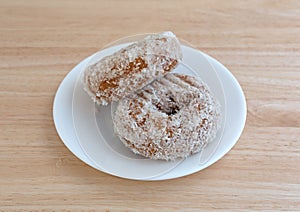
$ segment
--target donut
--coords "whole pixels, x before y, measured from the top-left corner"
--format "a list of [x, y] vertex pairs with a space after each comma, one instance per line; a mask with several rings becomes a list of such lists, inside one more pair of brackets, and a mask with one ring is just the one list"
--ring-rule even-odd
[[182, 54], [180, 44], [175, 35], [170, 32], [163, 32], [165, 33], [151, 35], [118, 51], [111, 55], [105, 57], [96, 62], [85, 69], [83, 75], [83, 84], [85, 90], [94, 101], [100, 105], [106, 105], [113, 101], [117, 101], [135, 91], [140, 89], [156, 79], [163, 76], [174, 69], [182, 58]]
[[113, 125], [115, 133], [123, 143], [135, 153], [151, 159], [170, 160], [174, 160], [177, 158], [185, 158], [201, 150], [216, 137], [216, 133], [220, 127], [221, 119], [220, 104], [212, 94], [207, 85], [203, 83], [200, 79], [195, 77], [181, 74], [169, 73], [163, 77], [154, 81], [140, 90], [119, 101], [114, 112], [113, 119]]

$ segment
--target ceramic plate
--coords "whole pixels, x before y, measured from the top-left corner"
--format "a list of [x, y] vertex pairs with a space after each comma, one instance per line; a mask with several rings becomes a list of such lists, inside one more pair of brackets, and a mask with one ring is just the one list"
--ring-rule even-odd
[[[224, 116], [223, 119], [223, 128], [219, 133], [214, 144], [208, 147], [205, 151], [200, 154], [196, 154], [184, 160], [178, 160], [174, 162], [153, 161], [141, 157], [137, 157], [121, 145], [110, 145], [111, 141], [119, 141], [113, 134], [110, 112], [110, 107], [100, 108], [94, 105], [87, 95], [83, 92], [81, 83], [78, 80], [82, 71], [95, 55], [88, 58], [80, 63], [68, 74], [59, 87], [54, 102], [53, 115], [56, 128], [62, 140], [69, 149], [80, 159], [89, 165], [101, 171], [117, 176], [130, 179], [145, 180], [161, 180], [174, 178], [184, 176], [202, 170], [215, 162], [221, 158], [234, 146], [242, 132], [246, 118], [246, 104], [243, 92], [237, 81], [227, 69], [214, 59], [197, 50], [186, 46], [182, 46], [184, 55], [184, 59], [183, 64], [192, 67], [202, 67], [198, 69], [191, 68], [194, 76], [195, 73], [200, 76], [204, 82], [208, 84], [213, 92], [221, 101]], [[107, 48], [104, 53], [100, 51], [105, 55], [117, 50], [120, 46]], [[182, 72], [190, 75], [188, 68], [179, 66], [176, 72]], [[213, 71], [203, 72], [205, 70], [213, 68]]]

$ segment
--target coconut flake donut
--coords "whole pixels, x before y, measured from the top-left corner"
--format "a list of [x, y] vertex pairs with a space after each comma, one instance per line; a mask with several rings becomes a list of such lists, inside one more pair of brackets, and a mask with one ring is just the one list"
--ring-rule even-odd
[[214, 139], [220, 126], [220, 106], [218, 102], [212, 95], [208, 87], [198, 78], [186, 75], [169, 73], [164, 77], [153, 82], [137, 92], [119, 101], [113, 117], [114, 131], [123, 143], [135, 153], [146, 157], [152, 159], [173, 160], [177, 158], [184, 158], [190, 155], [198, 152]]
[[145, 86], [156, 79], [163, 76], [174, 69], [182, 58], [182, 54], [180, 44], [175, 35], [171, 32], [166, 32], [148, 36], [142, 40], [126, 47], [111, 55], [103, 58], [95, 63], [87, 67], [83, 75], [83, 80], [84, 88], [94, 101], [95, 102], [101, 105], [106, 105], [112, 101], [117, 101], [124, 97]]

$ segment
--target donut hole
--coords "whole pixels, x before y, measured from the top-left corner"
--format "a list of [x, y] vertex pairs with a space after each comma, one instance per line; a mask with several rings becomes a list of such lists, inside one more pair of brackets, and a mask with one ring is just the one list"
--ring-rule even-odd
[[153, 103], [157, 110], [168, 115], [169, 116], [174, 115], [180, 111], [180, 107], [178, 103], [176, 101], [173, 95], [172, 94], [168, 94], [167, 93], [166, 98], [162, 99], [161, 98], [159, 102], [155, 102]]

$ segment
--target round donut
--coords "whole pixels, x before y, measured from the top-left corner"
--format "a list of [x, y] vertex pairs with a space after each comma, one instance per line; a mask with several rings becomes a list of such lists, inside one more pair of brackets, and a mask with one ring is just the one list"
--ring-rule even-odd
[[119, 101], [113, 116], [114, 131], [123, 143], [135, 153], [146, 157], [152, 159], [173, 160], [177, 158], [184, 158], [190, 155], [198, 152], [214, 139], [220, 126], [220, 104], [210, 91], [208, 87], [198, 78], [180, 74], [169, 73], [164, 77], [156, 80], [142, 89]]
[[163, 32], [165, 33], [151, 35], [118, 51], [113, 54], [103, 58], [86, 68], [83, 75], [83, 84], [85, 90], [95, 102], [101, 105], [106, 105], [112, 101], [117, 101], [126, 96], [145, 86], [157, 78], [161, 77], [174, 69], [182, 58], [182, 54], [180, 44], [175, 35], [170, 32]]

